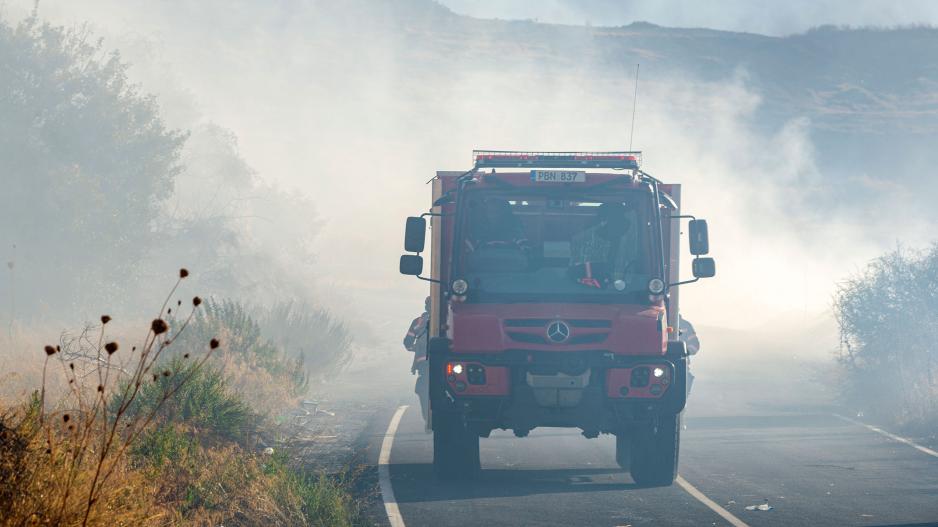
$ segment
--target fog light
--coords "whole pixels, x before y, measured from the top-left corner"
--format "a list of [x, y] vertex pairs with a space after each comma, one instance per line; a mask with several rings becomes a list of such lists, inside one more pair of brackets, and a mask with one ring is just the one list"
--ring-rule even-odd
[[464, 369], [462, 364], [458, 364], [453, 365], [452, 370], [452, 371], [455, 375], [459, 375], [463, 373]]
[[466, 387], [465, 383], [461, 381], [455, 383], [455, 389], [460, 392], [465, 391]]
[[656, 396], [661, 394], [663, 390], [663, 386], [656, 384], [650, 387], [650, 392], [652, 395], [656, 395]]
[[620, 395], [625, 396], [627, 396], [629, 392], [629, 388], [626, 386], [622, 386], [619, 391], [620, 391]]
[[661, 378], [664, 374], [665, 373], [664, 369], [663, 369], [659, 367], [655, 367], [652, 372], [653, 376], [656, 378]]

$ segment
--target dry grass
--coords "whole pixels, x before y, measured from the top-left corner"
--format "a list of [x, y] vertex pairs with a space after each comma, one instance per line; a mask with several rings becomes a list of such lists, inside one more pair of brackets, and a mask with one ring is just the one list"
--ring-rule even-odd
[[91, 513], [87, 515], [87, 493], [79, 490], [89, 489], [96, 473], [90, 461], [94, 456], [94, 451], [85, 452], [84, 461], [74, 466], [76, 448], [80, 441], [64, 426], [39, 425], [38, 397], [33, 403], [6, 414], [0, 424], [0, 499], [5, 504], [1, 525], [163, 525], [169, 511], [159, 506], [153, 498], [155, 486], [144, 474], [132, 469], [124, 456], [116, 459], [109, 478], [100, 485]]
[[[41, 382], [45, 355], [37, 350], [41, 350], [44, 339], [40, 337], [38, 332], [31, 329], [18, 328], [12, 332], [4, 331], [0, 337], [0, 406], [5, 407], [14, 406], [26, 399], [29, 395]], [[64, 382], [56, 384], [59, 378], [49, 379], [49, 390], [61, 390], [65, 388]]]
[[[214, 337], [197, 348], [190, 339], [183, 348], [169, 352], [192, 320], [202, 301], [195, 297], [188, 316], [179, 317], [181, 302], [161, 308], [159, 317], [150, 322], [142, 345], [128, 349], [104, 338], [111, 317], [102, 317], [100, 325], [30, 353], [44, 359], [32, 362], [16, 360], [27, 366], [20, 377], [19, 391], [39, 379], [38, 387], [19, 405], [7, 402], [20, 394], [9, 389], [0, 410], [0, 526], [175, 525], [353, 525], [358, 519], [356, 508], [344, 484], [325, 477], [309, 475], [290, 465], [285, 457], [252, 453], [246, 446], [257, 425], [256, 411], [272, 412], [297, 398], [284, 380], [230, 352]], [[244, 400], [245, 393], [254, 405], [253, 412]], [[186, 275], [183, 270], [170, 298]]]
[[159, 472], [159, 502], [169, 505], [172, 510], [171, 523], [182, 525], [206, 525], [246, 526], [269, 525], [287, 526], [324, 525], [352, 525], [355, 516], [349, 496], [341, 484], [333, 482], [322, 476], [312, 480], [305, 480], [287, 467], [283, 461], [271, 456], [249, 454], [236, 446], [230, 445], [224, 448], [208, 449], [197, 447], [180, 458], [167, 468]]
[[223, 347], [220, 353], [212, 359], [212, 364], [217, 366], [225, 376], [230, 387], [239, 394], [254, 411], [263, 416], [279, 416], [285, 409], [295, 408], [299, 399], [292, 389], [289, 383], [280, 378], [240, 357], [229, 353]]
[[[13, 448], [4, 450], [2, 492], [10, 503], [2, 521], [9, 525], [93, 525], [101, 522], [114, 523], [112, 516], [132, 515], [131, 523], [140, 523], [150, 517], [149, 489], [127, 465], [127, 450], [147, 431], [162, 405], [173, 396], [204, 363], [218, 344], [216, 340], [205, 344], [205, 352], [191, 359], [194, 366], [184, 376], [162, 368], [161, 357], [186, 327], [201, 302], [198, 297], [194, 298], [189, 316], [174, 331], [164, 319], [174, 308], [166, 306], [189, 271], [182, 269], [175, 285], [148, 330], [141, 346], [122, 351], [116, 341], [104, 342], [104, 328], [111, 320], [111, 316], [103, 315], [97, 341], [79, 337], [78, 346], [45, 345], [40, 387], [28, 404], [4, 415], [3, 437]], [[148, 383], [155, 383], [162, 378], [173, 379], [161, 391], [156, 403], [146, 412], [128, 413]], [[50, 398], [50, 370], [60, 371], [68, 389], [64, 398]], [[117, 367], [115, 356], [121, 350], [129, 370]]]

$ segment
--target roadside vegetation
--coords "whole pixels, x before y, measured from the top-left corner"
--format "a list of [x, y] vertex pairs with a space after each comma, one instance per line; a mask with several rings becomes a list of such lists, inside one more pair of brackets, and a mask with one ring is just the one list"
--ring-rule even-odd
[[248, 307], [234, 300], [219, 300], [209, 299], [195, 316], [186, 334], [182, 336], [180, 350], [217, 335], [225, 343], [213, 359], [213, 365], [225, 375], [232, 389], [251, 398], [251, 407], [265, 415], [276, 415], [287, 407], [293, 406], [309, 389], [310, 385], [346, 366], [352, 357], [350, 333], [342, 323], [331, 316], [326, 310], [292, 303], [278, 303], [271, 307]]
[[[343, 368], [351, 357], [349, 330], [314, 300], [307, 276], [298, 274], [312, 259], [309, 242], [318, 227], [306, 198], [264, 184], [240, 156], [234, 134], [195, 115], [190, 123], [166, 123], [159, 100], [129, 80], [130, 67], [85, 26], [67, 28], [42, 22], [37, 9], [24, 20], [10, 24], [0, 10], [0, 159], [5, 176], [0, 202], [5, 218], [0, 227], [6, 274], [0, 284], [4, 322], [0, 346], [0, 525], [351, 525], [359, 522], [347, 475], [314, 472], [288, 442], [278, 441], [291, 409], [322, 378]], [[204, 271], [192, 277], [184, 270], [178, 278], [218, 296], [179, 302], [174, 291], [153, 321], [146, 301], [159, 293], [161, 275], [184, 256]], [[107, 317], [42, 344], [102, 305], [124, 314], [121, 326]], [[143, 320], [145, 340], [125, 327]]]
[[834, 307], [841, 334], [840, 360], [843, 376], [843, 394], [849, 404], [872, 417], [933, 433], [938, 430], [938, 314], [938, 244], [921, 251], [899, 248], [874, 260], [864, 269], [842, 284], [836, 296]]
[[[308, 378], [302, 362], [289, 358], [284, 350], [259, 337], [247, 343], [241, 334], [258, 326], [244, 311], [220, 324], [199, 297], [195, 297], [184, 315], [181, 301], [164, 308], [150, 324], [142, 345], [130, 346], [108, 339], [109, 316], [102, 317], [94, 339], [80, 340], [91, 344], [79, 353], [53, 344], [37, 351], [45, 357], [42, 383], [27, 400], [0, 409], [0, 525], [355, 525], [361, 521], [344, 476], [310, 472], [286, 449], [263, 447], [262, 438], [276, 424], [251, 403], [260, 395], [271, 397], [259, 384], [271, 382], [288, 386], [282, 397], [295, 397], [303, 392]], [[220, 337], [205, 337], [210, 326], [236, 338], [230, 346]], [[53, 377], [63, 377], [66, 391], [53, 397]], [[261, 378], [227, 373], [259, 370], [267, 375]], [[243, 383], [238, 391], [232, 388], [232, 380]], [[183, 269], [180, 281], [189, 273]]]

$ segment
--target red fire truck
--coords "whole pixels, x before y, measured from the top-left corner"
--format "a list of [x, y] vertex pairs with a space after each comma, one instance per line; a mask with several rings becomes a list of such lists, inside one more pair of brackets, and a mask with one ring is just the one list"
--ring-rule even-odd
[[[715, 275], [714, 259], [705, 257], [709, 250], [707, 222], [680, 213], [681, 185], [665, 184], [641, 170], [641, 152], [549, 152], [473, 151], [473, 168], [465, 172], [438, 172], [432, 183], [433, 198], [431, 211], [407, 220], [400, 272], [432, 283], [429, 331], [429, 391], [434, 471], [442, 479], [468, 479], [480, 470], [479, 441], [496, 429], [511, 430], [521, 438], [537, 427], [575, 427], [590, 439], [604, 433], [616, 435], [616, 460], [640, 486], [671, 485], [677, 473], [681, 414], [686, 402], [687, 352], [678, 335], [678, 286]], [[679, 280], [679, 241], [682, 220], [688, 219], [693, 280]], [[423, 277], [427, 219], [430, 223], [431, 274]]]

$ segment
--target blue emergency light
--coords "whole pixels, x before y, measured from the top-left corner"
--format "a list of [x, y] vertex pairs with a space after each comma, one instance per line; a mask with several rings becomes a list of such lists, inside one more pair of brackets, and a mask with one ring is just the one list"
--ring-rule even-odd
[[603, 152], [538, 152], [473, 150], [474, 168], [583, 168], [628, 169], [637, 170], [641, 162], [641, 152], [635, 151]]

